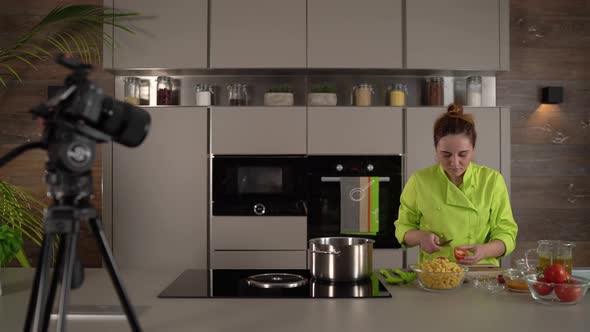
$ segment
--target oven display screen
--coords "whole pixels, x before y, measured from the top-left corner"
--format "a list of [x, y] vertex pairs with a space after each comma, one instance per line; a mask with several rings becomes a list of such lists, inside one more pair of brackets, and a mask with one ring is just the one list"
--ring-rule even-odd
[[237, 182], [238, 193], [244, 194], [255, 193], [280, 193], [283, 189], [283, 169], [279, 167], [239, 167], [237, 174]]

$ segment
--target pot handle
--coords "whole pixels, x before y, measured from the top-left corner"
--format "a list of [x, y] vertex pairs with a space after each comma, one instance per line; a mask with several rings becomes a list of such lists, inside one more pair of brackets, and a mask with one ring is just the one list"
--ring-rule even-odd
[[340, 255], [341, 252], [337, 250], [335, 251], [323, 251], [319, 250], [307, 249], [308, 252], [322, 254], [339, 255]]

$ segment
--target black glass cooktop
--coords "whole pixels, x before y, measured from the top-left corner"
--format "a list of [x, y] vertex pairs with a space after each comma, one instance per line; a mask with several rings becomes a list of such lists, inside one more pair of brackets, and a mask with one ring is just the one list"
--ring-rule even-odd
[[[164, 290], [159, 294], [158, 298], [384, 298], [392, 297], [376, 275], [372, 275], [370, 279], [361, 282], [341, 283], [332, 283], [311, 278], [310, 270], [263, 270], [216, 269], [212, 270], [186, 270]], [[260, 276], [255, 278], [251, 276]]]

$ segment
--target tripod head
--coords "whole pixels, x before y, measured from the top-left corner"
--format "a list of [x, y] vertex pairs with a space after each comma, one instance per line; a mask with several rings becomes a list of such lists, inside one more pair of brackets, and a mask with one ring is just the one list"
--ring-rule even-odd
[[141, 144], [148, 133], [151, 120], [149, 113], [142, 109], [104, 95], [88, 78], [92, 65], [81, 63], [68, 54], [61, 54], [56, 58], [56, 62], [73, 71], [65, 78], [64, 87], [60, 92], [46, 102], [39, 105], [31, 110], [34, 118], [40, 118], [44, 126], [41, 141], [27, 144], [18, 147], [0, 159], [0, 167], [23, 152], [33, 148], [47, 149], [48, 155], [45, 180], [48, 186], [48, 194], [60, 204], [73, 204], [92, 195], [92, 182], [90, 176], [90, 171], [96, 156], [96, 144], [113, 141], [126, 146], [135, 147]]

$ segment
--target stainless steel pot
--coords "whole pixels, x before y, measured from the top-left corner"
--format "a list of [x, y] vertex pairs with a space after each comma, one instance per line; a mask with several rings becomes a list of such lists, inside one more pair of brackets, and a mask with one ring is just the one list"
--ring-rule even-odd
[[374, 240], [362, 238], [344, 237], [324, 237], [324, 238], [309, 239], [308, 260], [308, 267], [311, 273], [312, 277], [335, 282], [346, 282], [363, 280], [370, 277], [373, 269], [373, 246]]

